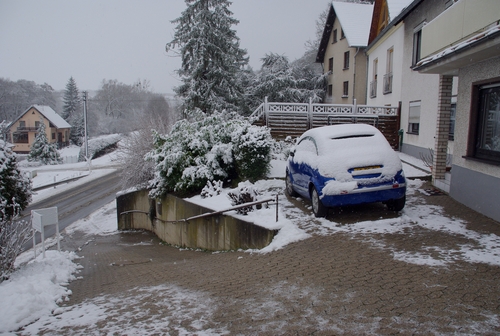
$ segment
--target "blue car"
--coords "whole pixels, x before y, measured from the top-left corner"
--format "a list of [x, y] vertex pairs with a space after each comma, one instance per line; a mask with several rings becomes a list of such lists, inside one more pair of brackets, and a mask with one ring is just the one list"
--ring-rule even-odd
[[307, 131], [297, 140], [297, 144], [291, 149], [286, 168], [286, 191], [291, 196], [300, 196], [311, 200], [313, 211], [316, 217], [325, 217], [329, 207], [378, 202], [382, 202], [386, 204], [389, 210], [398, 211], [404, 209], [406, 197], [406, 180], [399, 157], [379, 130], [372, 126], [364, 124], [342, 124], [315, 128]]

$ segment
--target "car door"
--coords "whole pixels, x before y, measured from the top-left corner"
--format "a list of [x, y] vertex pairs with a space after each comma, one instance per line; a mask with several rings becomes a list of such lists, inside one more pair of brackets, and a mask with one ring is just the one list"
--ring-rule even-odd
[[290, 161], [290, 174], [291, 172], [294, 187], [298, 193], [305, 197], [309, 197], [308, 187], [315, 170], [314, 164], [317, 162], [317, 148], [314, 139], [310, 137], [302, 138], [295, 148], [294, 154]]

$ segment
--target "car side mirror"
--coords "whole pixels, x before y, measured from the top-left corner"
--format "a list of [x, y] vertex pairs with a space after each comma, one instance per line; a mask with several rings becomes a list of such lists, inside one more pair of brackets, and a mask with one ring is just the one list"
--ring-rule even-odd
[[294, 157], [296, 149], [295, 148], [291, 148], [289, 154], [289, 156]]

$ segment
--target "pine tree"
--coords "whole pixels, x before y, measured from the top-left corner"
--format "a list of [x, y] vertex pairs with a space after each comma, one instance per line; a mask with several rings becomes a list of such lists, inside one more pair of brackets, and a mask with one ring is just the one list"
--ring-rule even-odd
[[189, 111], [198, 108], [205, 112], [210, 114], [217, 110], [227, 109], [231, 110], [236, 109], [243, 100], [243, 91], [236, 76], [248, 62], [246, 55], [246, 50], [240, 48], [238, 38], [232, 26], [238, 24], [238, 20], [232, 18], [232, 13], [228, 8], [231, 3], [227, 0], [185, 0], [187, 7], [180, 17], [171, 22], [177, 24], [173, 40], [166, 45], [167, 50], [178, 48], [182, 61], [181, 69], [177, 71], [183, 83], [175, 89], [176, 93], [184, 98], [183, 108]]
[[79, 91], [76, 84], [75, 80], [71, 76], [66, 86], [63, 99], [64, 103], [62, 115], [61, 115], [65, 120], [69, 122], [78, 115], [82, 113], [81, 108], [81, 99], [79, 95]]
[[41, 118], [40, 121], [40, 125], [37, 132], [35, 139], [28, 156], [28, 161], [39, 161], [43, 164], [57, 164], [61, 162], [61, 159], [55, 144], [50, 144], [47, 137], [46, 131], [45, 124]]
[[70, 138], [71, 142], [78, 146], [81, 146], [83, 142], [85, 134], [85, 127], [84, 118], [83, 114], [76, 114], [71, 117], [70, 117], [68, 122], [72, 126], [70, 134]]
[[0, 220], [8, 219], [26, 207], [31, 199], [31, 181], [21, 173], [17, 166], [16, 156], [4, 141], [0, 140], [0, 207], [3, 211], [0, 211]]

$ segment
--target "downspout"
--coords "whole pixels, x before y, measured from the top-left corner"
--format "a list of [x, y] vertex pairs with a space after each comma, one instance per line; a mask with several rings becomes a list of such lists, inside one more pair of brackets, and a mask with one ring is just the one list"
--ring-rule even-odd
[[354, 65], [353, 82], [353, 105], [356, 99], [355, 98], [356, 89], [355, 91], [356, 85], [356, 59], [357, 55], [359, 52], [360, 48], [358, 47], [356, 48], [356, 52], [354, 56]]

